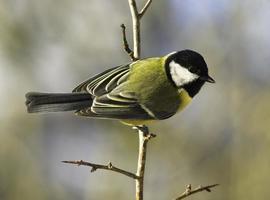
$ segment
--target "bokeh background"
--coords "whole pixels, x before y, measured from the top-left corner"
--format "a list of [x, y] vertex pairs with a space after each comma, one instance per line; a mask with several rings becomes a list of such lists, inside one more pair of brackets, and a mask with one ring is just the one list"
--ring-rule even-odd
[[[91, 174], [88, 168], [63, 164], [59, 161], [79, 159], [105, 164], [111, 161], [114, 165], [132, 171], [136, 171], [138, 141], [136, 132], [115, 121], [106, 121], [82, 118], [69, 113], [35, 115], [26, 114], [24, 94], [29, 91], [60, 92], [69, 92], [78, 84], [89, 77], [108, 68], [130, 61], [122, 48], [120, 23], [126, 23], [129, 41], [131, 38], [131, 20], [127, 0], [0, 0], [0, 107], [0, 199], [6, 200], [29, 199], [83, 200], [120, 199], [134, 199], [134, 181], [124, 176], [110, 172], [100, 171]], [[199, 94], [184, 112], [149, 128], [159, 136], [150, 142], [149, 146], [145, 182], [145, 199], [165, 200], [175, 197], [184, 191], [186, 185], [190, 183], [194, 186], [217, 183], [222, 184], [211, 193], [200, 193], [189, 199], [212, 200], [241, 200], [270, 199], [270, 105], [270, 0], [201, 0], [168, 0], [154, 2], [142, 21], [142, 57], [160, 56], [176, 50], [189, 48], [201, 52], [209, 65], [210, 73], [216, 80], [216, 85], [206, 84]], [[139, 0], [139, 6], [144, 2]]]

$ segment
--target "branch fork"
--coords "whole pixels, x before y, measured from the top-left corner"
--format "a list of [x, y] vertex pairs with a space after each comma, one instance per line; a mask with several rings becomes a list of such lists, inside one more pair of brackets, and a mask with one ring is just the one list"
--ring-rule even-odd
[[129, 5], [132, 18], [133, 30], [133, 50], [130, 49], [126, 38], [125, 27], [125, 25], [123, 24], [121, 25], [122, 31], [124, 48], [127, 53], [133, 62], [140, 59], [141, 49], [141, 44], [140, 25], [140, 21], [150, 6], [152, 2], [152, 0], [148, 0], [140, 11], [138, 11], [137, 5], [135, 0], [127, 0], [129, 1]]

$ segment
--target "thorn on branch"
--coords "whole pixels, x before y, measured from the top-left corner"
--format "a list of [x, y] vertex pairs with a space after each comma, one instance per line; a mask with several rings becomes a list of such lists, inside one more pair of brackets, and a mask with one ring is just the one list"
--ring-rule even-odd
[[207, 188], [204, 189], [208, 192], [211, 192], [211, 189]]
[[156, 134], [151, 133], [146, 136], [147, 140], [149, 140], [156, 137]]
[[189, 194], [190, 193], [192, 188], [191, 185], [192, 184], [188, 184], [184, 193]]
[[126, 28], [124, 24], [121, 24], [122, 31], [123, 45], [124, 49], [127, 53], [133, 62], [134, 61], [137, 59], [134, 57], [134, 53], [133, 50], [130, 49], [127, 39], [126, 34]]
[[92, 173], [96, 171], [97, 169], [97, 168], [93, 166], [90, 171]]
[[108, 168], [111, 169], [113, 168], [113, 166], [111, 162], [108, 163]]

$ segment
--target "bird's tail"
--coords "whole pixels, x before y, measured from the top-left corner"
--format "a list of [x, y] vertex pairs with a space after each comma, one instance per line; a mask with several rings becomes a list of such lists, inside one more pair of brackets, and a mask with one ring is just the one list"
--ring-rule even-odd
[[79, 110], [88, 107], [90, 107], [92, 103], [92, 97], [90, 94], [86, 93], [46, 93], [30, 92], [26, 94], [26, 102], [27, 110], [29, 113], [46, 112], [57, 112], [66, 111]]

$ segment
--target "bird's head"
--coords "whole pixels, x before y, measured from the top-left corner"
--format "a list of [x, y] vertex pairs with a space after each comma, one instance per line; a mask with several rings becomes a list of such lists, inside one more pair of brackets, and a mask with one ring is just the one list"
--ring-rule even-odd
[[203, 57], [198, 53], [194, 51], [190, 50], [184, 50], [182, 51], [176, 52], [169, 54], [167, 58], [165, 63], [166, 71], [168, 76], [176, 87], [180, 88], [184, 88], [191, 91], [190, 94], [192, 96], [196, 95], [199, 91], [202, 86], [205, 82], [214, 83], [215, 83], [214, 79], [209, 76], [208, 71], [207, 65]]

